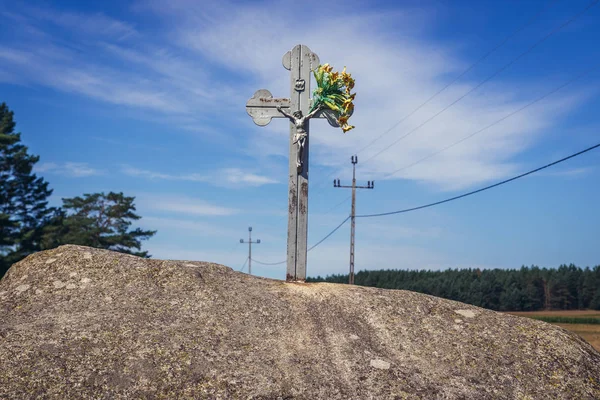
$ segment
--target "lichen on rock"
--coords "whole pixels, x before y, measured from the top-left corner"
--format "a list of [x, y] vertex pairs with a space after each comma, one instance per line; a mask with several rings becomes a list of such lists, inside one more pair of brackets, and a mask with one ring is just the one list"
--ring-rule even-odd
[[145, 259], [99, 249], [70, 245], [34, 254], [12, 266], [0, 283], [0, 399], [88, 398], [245, 399], [600, 399], [600, 354], [575, 334], [544, 322], [521, 318], [409, 291], [391, 290], [325, 283], [299, 284], [249, 276], [220, 265], [206, 262]]

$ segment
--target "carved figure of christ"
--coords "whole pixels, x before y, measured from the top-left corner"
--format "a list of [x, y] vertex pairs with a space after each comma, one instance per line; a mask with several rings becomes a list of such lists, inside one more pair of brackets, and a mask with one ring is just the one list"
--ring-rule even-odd
[[289, 119], [294, 124], [296, 131], [292, 143], [297, 145], [297, 150], [296, 165], [299, 173], [302, 173], [302, 162], [305, 144], [308, 134], [305, 129], [305, 123], [322, 109], [321, 105], [304, 117], [301, 110], [295, 111], [292, 115], [285, 111], [279, 105], [275, 108]]

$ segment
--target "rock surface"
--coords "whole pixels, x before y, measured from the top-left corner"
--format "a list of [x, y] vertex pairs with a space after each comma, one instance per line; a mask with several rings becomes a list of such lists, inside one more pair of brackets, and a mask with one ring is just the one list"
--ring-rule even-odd
[[108, 251], [70, 245], [32, 255], [12, 267], [0, 283], [0, 399], [8, 399], [426, 399], [600, 399], [600, 354], [578, 336], [543, 322], [516, 317], [413, 292], [330, 284], [302, 284], [252, 277], [213, 263], [145, 259]]

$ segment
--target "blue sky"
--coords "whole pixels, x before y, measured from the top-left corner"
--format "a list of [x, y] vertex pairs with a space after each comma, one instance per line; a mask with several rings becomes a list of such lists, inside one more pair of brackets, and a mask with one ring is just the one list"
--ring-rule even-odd
[[[591, 4], [590, 0], [520, 1], [293, 2], [289, 1], [231, 2], [139, 0], [130, 2], [30, 1], [0, 1], [0, 99], [13, 109], [24, 143], [41, 158], [35, 170], [55, 189], [50, 204], [61, 205], [61, 198], [103, 191], [120, 191], [134, 197], [140, 219], [136, 226], [159, 231], [143, 245], [155, 258], [212, 261], [240, 269], [247, 255], [247, 245], [238, 244], [250, 225], [261, 244], [253, 247], [253, 257], [266, 263], [285, 260], [287, 223], [288, 123], [278, 118], [265, 127], [255, 126], [244, 105], [257, 89], [267, 88], [277, 97], [288, 96], [288, 72], [280, 65], [283, 54], [302, 42], [338, 70], [346, 66], [356, 80], [356, 109], [351, 121], [357, 128], [344, 135], [321, 120], [311, 123], [309, 211], [309, 246], [317, 242], [350, 214], [349, 190], [332, 188], [333, 177], [349, 185], [352, 174], [350, 156], [358, 152], [358, 185], [375, 179], [376, 189], [358, 191], [357, 214], [392, 211], [440, 200], [516, 175], [600, 142], [600, 67], [600, 4], [592, 7], [568, 25], [560, 27]], [[533, 264], [549, 267], [572, 262], [582, 266], [600, 264], [599, 151], [594, 151], [548, 170], [474, 196], [408, 214], [357, 220], [355, 270], [388, 268], [431, 269], [458, 268], [513, 268]], [[308, 275], [348, 273], [349, 223], [308, 254]], [[391, 176], [391, 172], [401, 169], [483, 128], [587, 71], [587, 75], [454, 147]], [[501, 47], [403, 122], [397, 123], [526, 23]], [[552, 35], [435, 118], [423, 123], [519, 56], [554, 30]], [[286, 267], [254, 265], [253, 274], [281, 279]], [[370, 147], [357, 152], [394, 126]]]

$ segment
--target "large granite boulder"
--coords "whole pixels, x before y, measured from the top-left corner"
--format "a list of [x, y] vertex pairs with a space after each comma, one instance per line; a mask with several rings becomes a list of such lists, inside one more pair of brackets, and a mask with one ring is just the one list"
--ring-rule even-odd
[[253, 277], [213, 263], [145, 259], [104, 250], [69, 245], [31, 255], [13, 266], [0, 283], [0, 399], [416, 399], [600, 399], [600, 354], [578, 336], [543, 322], [512, 316], [413, 292], [333, 284], [303, 284]]

